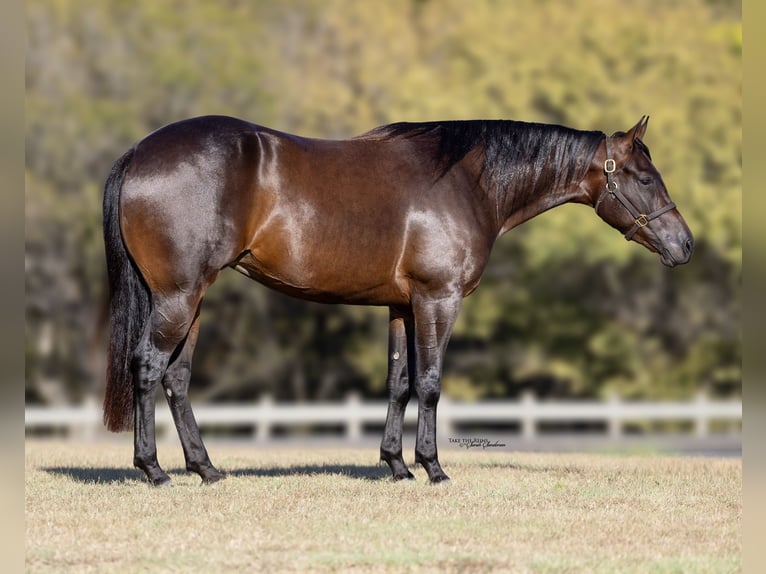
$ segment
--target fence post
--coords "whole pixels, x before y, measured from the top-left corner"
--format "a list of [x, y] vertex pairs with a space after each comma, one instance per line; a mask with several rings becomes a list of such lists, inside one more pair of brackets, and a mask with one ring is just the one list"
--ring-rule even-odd
[[537, 416], [536, 409], [537, 400], [533, 391], [529, 390], [525, 390], [521, 395], [520, 402], [522, 407], [521, 422], [522, 437], [526, 440], [531, 440], [535, 438], [537, 429], [535, 420], [536, 421]]
[[452, 402], [448, 396], [442, 394], [438, 405], [437, 428], [437, 436], [449, 437], [454, 435], [454, 428]]
[[274, 405], [274, 400], [272, 394], [264, 393], [261, 397], [258, 406], [259, 419], [255, 421], [255, 430], [254, 437], [257, 442], [264, 442], [268, 441], [271, 435], [272, 425], [272, 416]]
[[80, 408], [86, 415], [83, 422], [79, 424], [74, 424], [69, 427], [68, 432], [69, 438], [88, 442], [92, 442], [100, 429], [100, 419], [96, 416], [91, 419], [88, 415], [92, 412], [98, 411], [99, 407], [95, 399], [92, 395], [87, 395]]
[[349, 392], [346, 397], [345, 407], [347, 412], [346, 417], [346, 438], [350, 441], [358, 441], [361, 439], [362, 431], [362, 423], [360, 415], [361, 407], [361, 399], [359, 393], [355, 392]]
[[695, 397], [695, 434], [697, 437], [704, 438], [709, 435], [709, 422], [707, 412], [708, 397], [705, 390], [699, 390]]
[[619, 394], [615, 392], [609, 392], [606, 403], [607, 407], [606, 411], [607, 415], [607, 425], [608, 435], [610, 439], [619, 439], [622, 434], [622, 423], [620, 411], [621, 402], [621, 398]]

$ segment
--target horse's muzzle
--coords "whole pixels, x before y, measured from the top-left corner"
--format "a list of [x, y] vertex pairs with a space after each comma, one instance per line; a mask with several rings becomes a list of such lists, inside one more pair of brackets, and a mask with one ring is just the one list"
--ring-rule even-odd
[[684, 231], [679, 233], [677, 237], [672, 240], [665, 243], [660, 251], [661, 260], [664, 265], [671, 267], [687, 263], [691, 258], [694, 248], [694, 240], [690, 232]]

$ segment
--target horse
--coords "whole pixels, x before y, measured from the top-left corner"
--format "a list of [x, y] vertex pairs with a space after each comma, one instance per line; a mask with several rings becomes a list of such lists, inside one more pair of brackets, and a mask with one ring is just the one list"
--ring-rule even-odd
[[188, 398], [192, 358], [199, 331], [200, 308], [207, 288], [229, 267], [277, 291], [314, 302], [383, 306], [389, 308], [388, 405], [380, 452], [395, 480], [414, 478], [402, 457], [402, 430], [404, 411], [414, 389], [418, 404], [415, 462], [423, 466], [432, 484], [450, 480], [439, 463], [435, 430], [445, 349], [463, 299], [477, 288], [495, 241], [510, 229], [567, 201], [589, 205], [604, 222], [658, 255], [665, 266], [688, 263], [694, 247], [693, 236], [670, 196], [643, 140], [649, 119], [645, 115], [627, 132], [582, 131], [558, 125], [504, 120], [476, 120], [389, 124], [346, 140], [311, 139], [277, 131], [232, 117], [206, 116], [170, 123], [137, 142], [115, 162], [104, 186], [103, 225], [108, 278], [110, 319], [104, 423], [111, 432], [134, 430], [134, 464], [155, 487], [171, 481], [158, 462], [155, 435], [155, 391], [161, 382], [182, 445], [187, 470], [198, 474], [206, 485], [226, 477], [210, 461]]

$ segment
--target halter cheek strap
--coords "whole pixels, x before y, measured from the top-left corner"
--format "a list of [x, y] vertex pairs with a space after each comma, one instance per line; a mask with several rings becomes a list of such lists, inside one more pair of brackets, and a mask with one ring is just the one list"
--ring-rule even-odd
[[647, 226], [650, 222], [676, 207], [675, 203], [671, 202], [659, 209], [647, 215], [640, 212], [633, 204], [619, 189], [617, 183], [614, 179], [613, 175], [617, 168], [616, 162], [611, 156], [609, 138], [607, 135], [605, 142], [606, 150], [606, 159], [604, 163], [604, 170], [607, 179], [606, 188], [607, 193], [600, 194], [595, 207], [597, 214], [600, 205], [603, 199], [608, 196], [616, 198], [630, 214], [634, 221], [634, 225], [627, 231], [624, 234], [626, 240], [631, 240], [637, 231], [643, 227]]

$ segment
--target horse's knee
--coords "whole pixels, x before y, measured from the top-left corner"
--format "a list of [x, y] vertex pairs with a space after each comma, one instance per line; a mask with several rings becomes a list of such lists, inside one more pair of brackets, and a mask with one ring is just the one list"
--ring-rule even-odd
[[434, 408], [438, 403], [440, 396], [441, 375], [437, 369], [428, 369], [424, 374], [419, 377], [417, 386], [418, 398], [421, 405], [427, 408]]
[[403, 376], [390, 379], [388, 383], [390, 401], [398, 404], [402, 406], [406, 406], [410, 399], [411, 394], [408, 376]]

